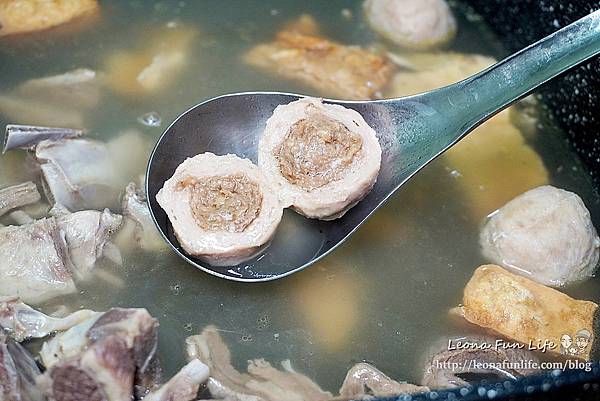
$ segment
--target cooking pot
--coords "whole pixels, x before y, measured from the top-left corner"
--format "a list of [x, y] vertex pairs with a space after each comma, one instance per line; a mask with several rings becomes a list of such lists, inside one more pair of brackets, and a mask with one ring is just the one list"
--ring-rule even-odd
[[[591, 60], [543, 86], [536, 93], [542, 103], [543, 116], [541, 124], [554, 125], [566, 133], [571, 149], [576, 152], [592, 177], [596, 191], [600, 190], [600, 56]], [[562, 1], [558, 0], [468, 0], [460, 3], [467, 4], [476, 14], [480, 15], [504, 46], [505, 55], [515, 52], [587, 14], [600, 8], [600, 4], [595, 0]], [[426, 400], [576, 400], [600, 400], [600, 363], [596, 362], [589, 371], [579, 370], [552, 371], [545, 374], [521, 378], [516, 381], [496, 382], [483, 381], [476, 385], [453, 390], [435, 391], [406, 398], [379, 398], [378, 401], [395, 399]], [[597, 215], [594, 224], [598, 226]]]

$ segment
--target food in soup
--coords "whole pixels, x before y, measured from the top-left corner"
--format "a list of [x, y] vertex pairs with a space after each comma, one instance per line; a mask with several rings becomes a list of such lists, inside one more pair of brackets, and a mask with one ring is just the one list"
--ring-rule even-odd
[[187, 159], [178, 166], [173, 176], [166, 181], [156, 197], [157, 201], [167, 214], [180, 243], [187, 253], [216, 266], [225, 266], [238, 264], [253, 257], [269, 244], [281, 219], [283, 211], [277, 192], [270, 184], [259, 168], [247, 159], [243, 159], [231, 154], [220, 156], [210, 153], [205, 153]]
[[84, 138], [80, 138], [57, 140], [43, 140], [35, 146], [35, 160], [41, 172], [46, 196], [52, 204], [57, 203], [72, 211], [91, 209], [118, 208], [122, 188], [127, 184], [130, 179], [136, 177], [139, 173], [148, 156], [149, 144], [138, 130], [127, 130], [107, 143]]
[[98, 4], [96, 0], [55, 0], [51, 1], [43, 0], [5, 0], [0, 3], [0, 36], [12, 34], [23, 33], [42, 30], [63, 24], [86, 14], [95, 12], [98, 8]]
[[92, 317], [96, 313], [90, 310], [79, 310], [67, 315], [63, 317], [56, 317], [47, 315], [37, 310], [26, 304], [19, 298], [14, 297], [0, 297], [0, 325], [11, 337], [20, 342], [27, 339], [34, 338], [42, 338], [59, 331], [64, 331]]
[[205, 382], [209, 377], [209, 371], [208, 367], [197, 359], [193, 359], [166, 383], [156, 390], [152, 391], [143, 397], [143, 401], [190, 401], [197, 400], [198, 392], [201, 384]]
[[294, 371], [289, 364], [282, 363], [284, 370], [278, 370], [262, 359], [248, 361], [248, 373], [242, 373], [236, 370], [231, 364], [231, 355], [229, 349], [223, 341], [216, 327], [210, 326], [204, 329], [201, 334], [186, 338], [186, 347], [188, 360], [198, 359], [209, 367], [210, 377], [206, 384], [212, 398], [217, 399], [254, 399], [258, 401], [305, 400], [325, 401], [332, 398], [332, 394], [321, 390], [319, 386], [307, 377]]
[[35, 125], [43, 125], [53, 127], [62, 127], [83, 128], [85, 124], [93, 115], [102, 97], [101, 91], [104, 81], [99, 74], [93, 70], [80, 68], [57, 75], [37, 78], [26, 81], [4, 95], [0, 95], [0, 114], [12, 121], [17, 123]]
[[19, 149], [34, 150], [37, 145], [44, 140], [52, 140], [57, 141], [63, 139], [75, 138], [83, 135], [83, 131], [78, 129], [62, 128], [35, 126], [30, 126], [10, 124], [6, 126], [3, 149], [3, 153], [13, 149]]
[[[508, 379], [512, 380], [526, 375], [540, 373], [540, 369], [529, 368], [539, 364], [540, 360], [534, 352], [523, 349], [498, 346], [498, 341], [503, 341], [496, 338], [481, 336], [467, 336], [469, 337], [451, 338], [441, 344], [440, 349], [433, 352], [427, 359], [421, 384], [437, 389], [462, 387], [472, 383], [476, 383], [483, 379], [500, 381]], [[476, 365], [471, 361], [477, 361]]]
[[139, 49], [128, 51], [117, 51], [109, 55], [106, 62], [107, 81], [110, 88], [117, 93], [135, 98], [143, 94], [155, 94], [166, 88], [176, 80], [179, 74], [188, 64], [193, 40], [198, 34], [196, 29], [173, 21], [155, 31], [141, 36], [140, 41], [141, 45]]
[[39, 389], [36, 384], [36, 377], [41, 376], [41, 371], [32, 355], [22, 346], [7, 335], [0, 324], [0, 399], [8, 401], [43, 401], [45, 398]]
[[41, 200], [41, 196], [37, 189], [37, 185], [30, 181], [1, 189], [0, 190], [0, 216], [5, 214], [14, 209], [16, 209], [39, 202]]
[[73, 278], [83, 278], [88, 275], [97, 260], [103, 257], [106, 249], [110, 247], [110, 236], [121, 224], [121, 217], [106, 210], [102, 212], [89, 210], [44, 218], [22, 226], [14, 226], [0, 227], [0, 296], [18, 296], [26, 302], [35, 304], [43, 302], [56, 296], [76, 292], [76, 287]]
[[366, 0], [363, 4], [368, 23], [372, 29], [384, 37], [397, 44], [405, 47], [422, 49], [434, 47], [445, 44], [453, 39], [456, 33], [457, 27], [456, 21], [450, 9], [444, 0]]
[[381, 97], [381, 93], [391, 77], [396, 66], [383, 55], [355, 46], [349, 46], [340, 44], [315, 35], [302, 33], [306, 29], [307, 23], [298, 25], [292, 25], [290, 29], [279, 32], [273, 42], [258, 45], [244, 55], [244, 61], [248, 64], [286, 78], [298, 81], [311, 87], [325, 95], [338, 97], [346, 99], [369, 99]]
[[278, 106], [267, 122], [266, 127], [259, 143], [259, 165], [268, 181], [278, 192], [285, 206], [291, 205], [294, 210], [307, 217], [328, 220], [339, 218], [369, 193], [376, 181], [381, 161], [381, 149], [375, 132], [356, 111], [337, 105], [324, 104], [320, 99], [305, 98], [285, 105]]
[[47, 370], [37, 382], [50, 399], [99, 400], [127, 400], [138, 399], [152, 388], [158, 379], [156, 368], [157, 333], [158, 323], [145, 309], [123, 308], [113, 308], [106, 312], [98, 314], [64, 332], [58, 334], [43, 345], [40, 355], [42, 361]]
[[598, 305], [593, 302], [574, 299], [558, 291], [494, 265], [483, 265], [476, 269], [464, 290], [462, 306], [458, 311], [469, 322], [487, 329], [501, 336], [524, 344], [529, 349], [545, 350], [548, 354], [563, 354], [587, 360], [589, 359], [593, 341], [591, 337], [584, 347], [565, 352], [560, 348], [561, 338], [565, 335], [570, 337], [583, 330], [593, 334], [593, 321]]
[[545, 285], [560, 286], [584, 280], [592, 277], [597, 267], [600, 256], [600, 240], [591, 220], [590, 214], [582, 200], [577, 194], [551, 186], [540, 186], [518, 196], [490, 215], [480, 234], [480, 244], [484, 255], [488, 260]]
[[153, 221], [148, 206], [145, 192], [137, 187], [135, 183], [129, 183], [126, 188], [123, 197], [121, 205], [122, 212], [126, 220], [116, 237], [115, 242], [122, 249], [131, 244], [132, 237], [136, 244], [142, 249], [148, 251], [157, 251], [166, 250], [167, 244], [160, 235]]
[[374, 397], [389, 397], [410, 394], [428, 392], [429, 388], [425, 386], [420, 386], [404, 382], [398, 382], [392, 379], [375, 367], [367, 363], [357, 363], [349, 370], [339, 391], [341, 399], [370, 399]]

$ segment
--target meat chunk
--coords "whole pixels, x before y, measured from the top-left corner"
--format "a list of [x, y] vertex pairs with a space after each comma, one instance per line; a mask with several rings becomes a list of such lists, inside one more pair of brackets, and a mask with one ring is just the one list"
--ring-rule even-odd
[[83, 134], [82, 130], [66, 128], [61, 128], [30, 126], [10, 124], [6, 126], [3, 150], [4, 153], [9, 150], [19, 148], [33, 150], [37, 144], [44, 140], [49, 139], [58, 140], [62, 139], [79, 137]]
[[146, 161], [149, 144], [138, 131], [127, 131], [107, 143], [82, 138], [61, 140], [43, 140], [35, 148], [35, 157], [39, 165], [46, 188], [46, 195], [54, 203], [58, 203], [73, 211], [91, 209], [118, 208], [121, 190], [130, 179], [139, 175]]
[[98, 7], [97, 0], [55, 0], [51, 1], [41, 0], [5, 0], [0, 3], [0, 36], [19, 33], [23, 33], [42, 30], [66, 23], [73, 19], [95, 11]]
[[49, 316], [35, 309], [24, 303], [18, 297], [0, 297], [0, 324], [15, 340], [20, 342], [26, 339], [33, 338], [41, 338], [47, 336], [53, 332], [64, 331], [76, 325], [93, 317], [96, 313], [90, 310], [79, 310], [64, 317], [55, 317]]
[[347, 373], [346, 377], [340, 390], [340, 397], [343, 399], [370, 399], [376, 397], [387, 397], [398, 396], [404, 394], [410, 394], [430, 391], [428, 387], [420, 386], [404, 382], [398, 382], [390, 378], [372, 365], [365, 363], [358, 363], [351, 368]]
[[279, 202], [276, 190], [271, 188], [260, 170], [248, 160], [233, 155], [217, 156], [211, 153], [204, 153], [188, 159], [178, 166], [172, 177], [166, 181], [156, 197], [157, 201], [166, 212], [179, 241], [186, 252], [216, 266], [235, 265], [256, 255], [268, 245], [282, 217], [283, 209]]
[[371, 28], [381, 35], [399, 45], [412, 48], [424, 49], [442, 45], [453, 39], [456, 33], [456, 21], [450, 9], [444, 0], [365, 0], [364, 7], [367, 19]]
[[38, 202], [41, 198], [36, 185], [30, 181], [29, 182], [0, 189], [0, 217], [6, 213], [12, 210]]
[[[289, 79], [296, 80], [315, 89], [325, 96], [331, 96], [349, 99], [369, 99], [380, 97], [382, 91], [395, 70], [395, 66], [384, 56], [356, 46], [346, 46], [314, 35], [303, 33], [304, 28], [297, 30], [297, 26], [306, 27], [306, 23], [294, 25], [286, 30], [279, 32], [273, 42], [258, 45], [245, 54], [244, 59], [248, 64]], [[310, 30], [316, 30], [313, 26]]]
[[36, 384], [36, 378], [40, 376], [41, 372], [32, 355], [23, 347], [8, 336], [4, 331], [3, 327], [0, 325], [0, 400], [7, 401], [45, 401], [46, 399]]
[[261, 359], [249, 361], [248, 373], [241, 373], [234, 369], [231, 363], [230, 351], [224, 343], [215, 327], [209, 326], [199, 335], [189, 337], [186, 341], [187, 353], [190, 360], [198, 359], [207, 365], [210, 370], [210, 377], [207, 382], [207, 386], [213, 398], [240, 401], [324, 401], [332, 398], [332, 394], [321, 390], [319, 386], [307, 377], [292, 370], [289, 364], [283, 364], [284, 371], [276, 369], [267, 362]]
[[[478, 268], [465, 287], [462, 305], [460, 311], [467, 321], [490, 330], [501, 336], [523, 343], [531, 350], [546, 346], [549, 353], [560, 353], [559, 345], [563, 335], [575, 336], [578, 331], [585, 330], [593, 334], [593, 322], [598, 306], [594, 302], [577, 300], [557, 291], [493, 265], [485, 265]], [[588, 346], [577, 351], [577, 358], [589, 359], [593, 339], [589, 340]]]
[[64, 127], [83, 128], [88, 117], [93, 112], [100, 101], [102, 80], [99, 74], [92, 70], [80, 68], [57, 75], [32, 79], [25, 82], [6, 94], [0, 96], [0, 113], [6, 116], [11, 121], [22, 124], [37, 125], [43, 125], [51, 127]]
[[208, 367], [197, 359], [191, 361], [166, 383], [157, 390], [150, 393], [142, 399], [145, 401], [189, 401], [196, 400], [200, 385], [208, 379], [209, 375], [209, 371]]
[[110, 235], [121, 225], [121, 216], [112, 214], [107, 209], [103, 212], [95, 211], [85, 211], [37, 220], [30, 224], [15, 226], [0, 227], [0, 296], [19, 296], [24, 302], [36, 304], [59, 295], [75, 292], [76, 288], [72, 277], [83, 278], [92, 268], [96, 260], [102, 257], [110, 243]]
[[[532, 367], [539, 363], [539, 359], [535, 353], [522, 349], [501, 346], [496, 338], [478, 336], [474, 337], [453, 338], [445, 342], [442, 350], [436, 351], [429, 356], [425, 368], [422, 384], [434, 389], [462, 387], [472, 382], [478, 382], [483, 379], [490, 379], [499, 381], [508, 379], [513, 380], [526, 375], [536, 373], [540, 371]], [[471, 363], [475, 360], [479, 365]]]
[[57, 400], [106, 400], [110, 401], [123, 400], [140, 399], [157, 381], [161, 371], [156, 368], [157, 329], [158, 323], [145, 309], [130, 309], [114, 308], [104, 313], [96, 315], [64, 332], [59, 334], [43, 345], [40, 357], [48, 369], [42, 381], [45, 392], [52, 398]]
[[375, 132], [357, 112], [338, 105], [323, 104], [320, 99], [306, 98], [285, 105], [278, 106], [267, 122], [265, 130], [259, 142], [259, 164], [269, 182], [277, 189], [285, 207], [290, 205], [298, 212], [308, 217], [328, 220], [339, 218], [365, 196], [374, 185], [379, 171], [381, 159], [381, 149]]
[[589, 212], [581, 199], [577, 194], [550, 186], [542, 186], [523, 193], [509, 202], [491, 215], [480, 233], [480, 242], [484, 256], [491, 261], [545, 285], [559, 286], [587, 279], [593, 275], [597, 267], [600, 256], [600, 239], [592, 223]]

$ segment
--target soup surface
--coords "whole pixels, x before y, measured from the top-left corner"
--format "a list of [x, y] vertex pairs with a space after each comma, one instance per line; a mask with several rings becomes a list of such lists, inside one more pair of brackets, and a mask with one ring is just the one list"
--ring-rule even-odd
[[[144, 307], [160, 321], [160, 354], [168, 376], [184, 365], [184, 339], [212, 323], [218, 327], [231, 349], [236, 367], [243, 368], [247, 359], [263, 357], [274, 364], [289, 358], [295, 369], [306, 374], [326, 389], [336, 393], [348, 368], [357, 361], [369, 361], [393, 378], [418, 383], [422, 374], [423, 360], [431, 344], [445, 336], [465, 333], [467, 329], [450, 318], [447, 311], [460, 303], [464, 286], [476, 267], [486, 262], [480, 254], [477, 235], [486, 215], [516, 195], [544, 182], [579, 193], [590, 211], [596, 227], [600, 227], [600, 201], [576, 156], [570, 151], [562, 134], [542, 119], [519, 118], [518, 111], [510, 117], [520, 129], [519, 140], [506, 146], [506, 152], [492, 152], [496, 142], [484, 140], [485, 135], [495, 138], [503, 127], [488, 123], [476, 132], [483, 158], [471, 159], [458, 149], [438, 159], [411, 180], [348, 241], [325, 260], [304, 271], [280, 281], [250, 285], [226, 281], [207, 275], [184, 263], [166, 247], [156, 251], [143, 251], [134, 246], [123, 250], [124, 265], [120, 268], [107, 261], [99, 262], [93, 278], [78, 285], [78, 294], [61, 297], [41, 307], [51, 312], [57, 305], [104, 310], [113, 306]], [[328, 96], [314, 89], [245, 65], [242, 55], [258, 43], [271, 41], [283, 24], [305, 13], [314, 16], [323, 35], [338, 42], [366, 46], [375, 45], [402, 60], [406, 53], [381, 40], [366, 24], [359, 1], [227, 1], [127, 1], [105, 1], [92, 29], [63, 26], [43, 33], [0, 38], [0, 95], [6, 95], [27, 79], [59, 74], [78, 68], [88, 68], [106, 76], [110, 89], [102, 89], [100, 104], [86, 114], [85, 125], [89, 137], [107, 141], [127, 130], [138, 130], [149, 143], [144, 155], [168, 124], [183, 111], [208, 98], [224, 93], [257, 90], [274, 90]], [[135, 94], [136, 88], [122, 87], [117, 77], [127, 75], [127, 52], [175, 45], [171, 41], [182, 44], [183, 66], [170, 74], [168, 85], [150, 94]], [[502, 49], [477, 16], [459, 4], [452, 6], [458, 21], [458, 35], [447, 50], [502, 58]], [[29, 179], [24, 151], [12, 151], [0, 156], [0, 188]], [[600, 301], [600, 279], [595, 277], [583, 283], [561, 289], [575, 298]], [[287, 235], [301, 247], [311, 240], [293, 233], [300, 219], [288, 211], [280, 235]], [[146, 170], [143, 160], [126, 179], [135, 181]], [[0, 128], [15, 120], [0, 113]], [[44, 123], [32, 108], [31, 123]], [[147, 124], [159, 116], [162, 122], [158, 127]], [[26, 112], [19, 123], [29, 122]], [[530, 160], [539, 158], [543, 165]]]

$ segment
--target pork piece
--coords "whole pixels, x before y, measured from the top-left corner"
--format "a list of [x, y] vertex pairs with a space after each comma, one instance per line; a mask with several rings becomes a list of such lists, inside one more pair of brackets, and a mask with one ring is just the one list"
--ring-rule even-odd
[[[598, 305], [589, 301], [576, 300], [558, 291], [521, 276], [512, 273], [496, 265], [483, 265], [476, 269], [474, 274], [465, 287], [462, 305], [458, 310], [467, 321], [487, 329], [499, 335], [525, 344], [532, 351], [550, 342], [546, 352], [557, 354], [562, 350], [558, 347], [564, 334], [573, 337], [583, 329], [593, 334], [593, 321]], [[586, 346], [576, 350], [575, 356], [585, 360], [589, 359], [593, 341], [592, 335]]]
[[346, 377], [340, 390], [340, 397], [343, 399], [370, 399], [376, 397], [386, 397], [397, 396], [403, 394], [409, 394], [425, 392], [429, 391], [429, 387], [419, 386], [404, 382], [398, 382], [393, 380], [373, 366], [366, 363], [357, 363], [347, 373]]
[[364, 7], [367, 19], [371, 28], [384, 37], [399, 45], [412, 48], [424, 49], [442, 45], [453, 39], [456, 33], [456, 21], [450, 9], [444, 0], [365, 0]]
[[118, 208], [121, 190], [131, 178], [139, 175], [145, 164], [147, 157], [148, 143], [138, 131], [126, 131], [116, 138], [107, 143], [85, 139], [49, 140], [40, 142], [35, 149], [35, 157], [39, 165], [46, 188], [46, 195], [54, 203], [59, 203], [72, 211], [91, 209]]
[[275, 187], [286, 208], [291, 205], [296, 211], [308, 217], [326, 220], [331, 220], [342, 216], [371, 190], [376, 181], [381, 161], [381, 149], [375, 132], [357, 112], [338, 105], [323, 104], [319, 98], [305, 98], [285, 105], [278, 106], [267, 122], [265, 130], [259, 142], [259, 165], [271, 185]]
[[[306, 23], [292, 25], [289, 29], [278, 33], [273, 42], [258, 45], [244, 55], [244, 61], [250, 65], [289, 79], [298, 81], [318, 91], [321, 95], [348, 99], [364, 100], [381, 97], [381, 93], [391, 77], [395, 69], [395, 65], [384, 56], [356, 46], [346, 46], [312, 34], [306, 34]], [[299, 25], [303, 29], [296, 29]]]
[[10, 124], [6, 126], [3, 149], [3, 153], [9, 150], [19, 148], [33, 150], [38, 143], [44, 140], [49, 139], [58, 140], [62, 139], [75, 138], [83, 135], [83, 131], [78, 129], [31, 126]]
[[97, 313], [90, 310], [79, 310], [64, 317], [57, 317], [49, 316], [35, 309], [24, 303], [17, 297], [0, 297], [0, 325], [18, 342], [31, 338], [41, 338], [47, 336], [53, 332], [64, 331], [92, 317]]
[[7, 401], [45, 401], [46, 399], [42, 393], [37, 387], [36, 382], [36, 378], [42, 374], [32, 355], [24, 348], [5, 333], [3, 327], [0, 325], [0, 400]]
[[36, 185], [30, 181], [17, 185], [11, 186], [6, 188], [0, 189], [0, 216], [1, 216], [12, 210], [38, 202], [41, 198]]
[[41, 0], [5, 0], [0, 3], [0, 36], [37, 31], [42, 30], [63, 24], [83, 15], [95, 12], [98, 8], [97, 0], [55, 0], [51, 1]]
[[137, 188], [135, 183], [129, 183], [126, 188], [122, 201], [122, 210], [123, 214], [127, 219], [126, 226], [120, 230], [119, 236], [126, 232], [128, 242], [132, 236], [141, 249], [149, 251], [158, 251], [166, 249], [166, 243], [159, 233], [152, 219], [144, 191]]
[[157, 390], [150, 393], [142, 399], [145, 401], [189, 401], [196, 400], [200, 385], [206, 381], [209, 377], [209, 371], [208, 367], [197, 359], [191, 361], [166, 383]]
[[232, 367], [230, 352], [214, 326], [209, 326], [199, 335], [191, 336], [186, 340], [187, 352], [189, 360], [199, 359], [209, 367], [210, 377], [206, 383], [213, 399], [225, 399], [231, 401], [310, 401], [328, 400], [332, 398], [331, 393], [321, 390], [319, 386], [307, 377], [292, 370], [288, 363], [282, 363], [284, 370], [275, 369], [267, 362], [261, 359], [249, 361], [248, 373], [240, 373]]
[[[114, 308], [104, 313], [98, 314], [64, 332], [59, 334], [43, 345], [40, 356], [48, 370], [41, 381], [46, 393], [53, 399], [59, 400], [130, 400], [135, 396], [139, 400], [159, 379], [160, 372], [156, 363], [157, 333], [158, 322], [144, 309], [130, 309]], [[87, 398], [81, 398], [83, 393]]]
[[[32, 79], [25, 82], [6, 94], [0, 96], [0, 113], [6, 116], [10, 120], [22, 124], [38, 125], [54, 127], [61, 127], [84, 128], [86, 117], [93, 112], [100, 102], [102, 81], [101, 76], [92, 70], [80, 68], [57, 75]], [[32, 137], [33, 132], [27, 136]], [[52, 137], [56, 138], [56, 132]]]
[[178, 166], [172, 177], [166, 181], [156, 197], [157, 201], [167, 214], [180, 243], [187, 253], [215, 266], [225, 266], [238, 264], [258, 254], [269, 244], [282, 217], [283, 209], [279, 201], [276, 189], [271, 187], [258, 167], [246, 159], [242, 159], [234, 155], [217, 156], [211, 153], [204, 153], [188, 159]]
[[[522, 349], [504, 347], [496, 342], [500, 340], [496, 338], [479, 336], [477, 337], [466, 337], [450, 339], [428, 357], [425, 368], [422, 384], [434, 389], [452, 388], [465, 386], [471, 382], [478, 382], [482, 379], [488, 379], [500, 381], [508, 379], [513, 380], [526, 375], [536, 373], [540, 369], [534, 369], [532, 364], [539, 364], [539, 359], [535, 353]], [[472, 361], [482, 364], [489, 364], [490, 368], [474, 365]]]
[[110, 244], [110, 234], [117, 229], [121, 222], [121, 216], [115, 215], [106, 210], [102, 212], [96, 211], [85, 211], [37, 220], [30, 224], [15, 226], [0, 227], [0, 296], [16, 296], [31, 304], [37, 304], [56, 296], [74, 292], [76, 288], [72, 277], [83, 278], [92, 268], [96, 260], [102, 257]]
[[592, 223], [589, 212], [581, 199], [577, 194], [550, 186], [541, 186], [519, 195], [491, 215], [480, 233], [480, 243], [484, 256], [491, 261], [545, 285], [560, 286], [583, 280], [592, 277], [597, 267], [600, 256], [600, 239]]

